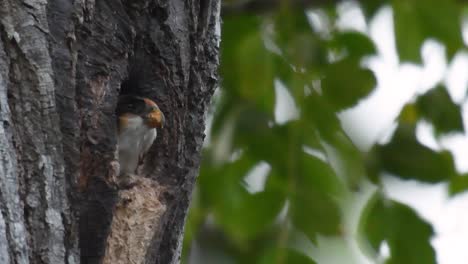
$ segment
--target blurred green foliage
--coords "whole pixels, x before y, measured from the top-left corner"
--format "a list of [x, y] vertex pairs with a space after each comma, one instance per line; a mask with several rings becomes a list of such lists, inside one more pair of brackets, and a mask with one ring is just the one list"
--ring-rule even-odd
[[[365, 153], [354, 145], [342, 127], [338, 115], [340, 111], [353, 107], [370, 94], [377, 85], [374, 73], [362, 65], [363, 59], [376, 54], [376, 48], [367, 35], [356, 31], [344, 31], [336, 27], [337, 11], [335, 3], [312, 7], [326, 15], [330, 22], [326, 34], [312, 27], [306, 10], [295, 6], [299, 1], [281, 1], [278, 6], [265, 12], [243, 10], [223, 16], [220, 73], [222, 79], [220, 92], [216, 98], [209, 142], [203, 151], [203, 161], [186, 228], [183, 261], [188, 262], [194, 243], [225, 256], [213, 263], [316, 263], [311, 256], [294, 242], [294, 234], [303, 234], [314, 246], [319, 246], [318, 236], [346, 237], [343, 208], [348, 198], [358, 191], [363, 182], [370, 180], [377, 189], [360, 216], [359, 231], [363, 253], [378, 258], [380, 246], [385, 242], [391, 251], [386, 263], [435, 263], [435, 254], [429, 241], [433, 234], [432, 227], [418, 216], [412, 209], [385, 196], [380, 182], [385, 172], [402, 178], [431, 183], [448, 182], [452, 195], [468, 189], [468, 179], [456, 171], [451, 153], [427, 148], [416, 139], [415, 130], [417, 122], [424, 120], [433, 124], [436, 136], [454, 132], [464, 133], [460, 106], [454, 103], [443, 85], [439, 85], [405, 107], [398, 118], [398, 127], [389, 143], [375, 146]], [[462, 5], [454, 0], [436, 1], [397, 0], [387, 1], [366, 0], [359, 3], [368, 21], [385, 4], [393, 8], [396, 45], [400, 60], [419, 63], [421, 46], [426, 39], [434, 38], [445, 45], [449, 60], [464, 46], [461, 31]], [[287, 122], [276, 122], [274, 113], [278, 82], [285, 87], [296, 104], [298, 116]], [[267, 167], [264, 187], [256, 192], [251, 191], [245, 179], [260, 163]], [[231, 0], [224, 3], [228, 6], [249, 2]]]
[[388, 244], [391, 252], [391, 257], [385, 262], [388, 264], [398, 264], [402, 263], [409, 264], [419, 264], [424, 263], [431, 264], [435, 264], [435, 253], [430, 244], [430, 240], [433, 234], [432, 227], [421, 219], [418, 216], [412, 209], [403, 204], [396, 202], [387, 200], [383, 197], [377, 194], [370, 201], [363, 214], [363, 218], [361, 229], [376, 252], [384, 241]]

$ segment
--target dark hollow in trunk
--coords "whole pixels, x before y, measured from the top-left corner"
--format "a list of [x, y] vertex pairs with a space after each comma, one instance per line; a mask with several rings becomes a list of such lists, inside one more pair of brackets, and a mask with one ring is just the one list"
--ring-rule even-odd
[[[220, 37], [220, 0], [1, 0], [0, 5], [0, 263], [179, 263], [184, 223], [199, 165], [205, 127], [204, 118], [212, 94], [217, 84], [218, 52]], [[138, 171], [139, 179], [135, 187], [127, 190], [118, 190], [115, 186], [118, 169], [116, 153], [116, 118], [114, 112], [119, 93], [133, 93], [153, 99], [165, 114], [166, 123]]]

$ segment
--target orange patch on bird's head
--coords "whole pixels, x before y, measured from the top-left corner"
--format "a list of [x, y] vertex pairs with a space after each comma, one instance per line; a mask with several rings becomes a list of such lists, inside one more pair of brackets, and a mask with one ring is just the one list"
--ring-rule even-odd
[[156, 103], [150, 99], [146, 98], [143, 98], [146, 104], [147, 105], [152, 109], [150, 113], [146, 116], [147, 125], [152, 128], [162, 128], [164, 127], [165, 119], [164, 115], [160, 110]]
[[147, 123], [149, 127], [154, 128], [162, 128], [164, 127], [165, 119], [164, 114], [157, 108], [156, 108], [148, 114], [147, 119]]

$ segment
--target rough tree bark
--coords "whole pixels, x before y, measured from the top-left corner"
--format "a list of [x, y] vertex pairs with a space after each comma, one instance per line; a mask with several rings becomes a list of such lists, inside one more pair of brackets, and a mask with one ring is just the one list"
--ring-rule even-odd
[[[0, 263], [163, 263], [179, 263], [184, 222], [199, 164], [201, 148], [204, 136], [204, 115], [217, 82], [220, 11], [220, 0], [0, 0]], [[121, 91], [135, 93], [154, 99], [166, 115], [166, 124], [139, 170], [140, 181], [133, 189], [119, 191], [114, 184], [118, 169], [116, 157], [116, 126], [114, 110]]]

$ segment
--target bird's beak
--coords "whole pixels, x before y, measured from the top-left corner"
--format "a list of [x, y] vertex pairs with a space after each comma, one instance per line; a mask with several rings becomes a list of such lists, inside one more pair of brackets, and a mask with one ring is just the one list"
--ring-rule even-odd
[[148, 126], [152, 128], [162, 128], [164, 127], [165, 119], [164, 114], [158, 109], [154, 109], [153, 111], [148, 114], [147, 119]]

